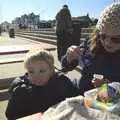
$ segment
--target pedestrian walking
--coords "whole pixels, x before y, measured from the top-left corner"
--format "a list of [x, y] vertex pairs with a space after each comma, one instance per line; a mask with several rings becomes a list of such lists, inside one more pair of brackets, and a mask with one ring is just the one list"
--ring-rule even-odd
[[[82, 77], [81, 76], [80, 80], [75, 80], [73, 83], [80, 89], [80, 93], [83, 94], [85, 90], [86, 91], [93, 88], [101, 85], [108, 82], [120, 82], [120, 36], [120, 3], [115, 3], [110, 5], [104, 10], [99, 18], [99, 19], [94, 32], [90, 40], [88, 41], [90, 42], [89, 49], [86, 49], [86, 45], [76, 46], [70, 46], [67, 51], [65, 56], [62, 59], [62, 65], [64, 68], [65, 69], [71, 70], [77, 66], [78, 65], [80, 66], [81, 70], [81, 72], [80, 70]], [[102, 75], [102, 77], [100, 81], [98, 78], [94, 78], [95, 74], [97, 74], [97, 76]]]
[[65, 55], [66, 52], [68, 47], [72, 44], [71, 39], [72, 41], [72, 35], [73, 29], [71, 15], [70, 10], [69, 10], [67, 5], [63, 5], [62, 9], [57, 13], [56, 18], [56, 28], [57, 42], [57, 46], [58, 60], [61, 61], [61, 57], [64, 55]]

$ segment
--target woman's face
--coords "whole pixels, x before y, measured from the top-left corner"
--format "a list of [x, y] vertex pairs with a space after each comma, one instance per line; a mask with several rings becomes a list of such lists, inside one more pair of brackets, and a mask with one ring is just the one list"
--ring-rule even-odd
[[120, 35], [112, 35], [110, 36], [105, 34], [101, 34], [100, 36], [100, 40], [105, 50], [110, 53], [115, 52], [119, 50], [120, 50]]
[[28, 64], [26, 68], [28, 72], [28, 75], [30, 82], [31, 83], [35, 85], [39, 85], [42, 86], [48, 83], [48, 81], [50, 78], [51, 74], [49, 65], [44, 61], [40, 61], [36, 60], [37, 61], [34, 61]]

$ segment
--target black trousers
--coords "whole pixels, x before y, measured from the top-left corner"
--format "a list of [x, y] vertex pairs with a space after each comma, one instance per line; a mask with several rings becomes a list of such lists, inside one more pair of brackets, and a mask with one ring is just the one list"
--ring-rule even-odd
[[65, 31], [58, 31], [60, 32], [56, 32], [57, 38], [57, 50], [58, 60], [61, 61], [62, 56], [64, 56], [65, 55], [68, 48], [68, 47], [72, 45], [72, 34], [69, 33]]

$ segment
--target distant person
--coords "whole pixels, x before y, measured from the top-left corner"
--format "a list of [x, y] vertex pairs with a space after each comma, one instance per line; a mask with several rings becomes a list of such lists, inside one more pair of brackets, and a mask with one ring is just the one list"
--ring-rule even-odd
[[69, 10], [67, 5], [63, 5], [63, 8], [57, 13], [56, 18], [56, 28], [57, 42], [57, 46], [58, 60], [61, 61], [61, 57], [64, 55], [65, 55], [66, 52], [68, 47], [70, 46], [72, 42], [71, 43], [72, 37], [73, 28], [72, 23], [71, 14]]
[[12, 27], [10, 28], [9, 29], [9, 37], [11, 38], [15, 38], [15, 29], [16, 28]]
[[29, 115], [35, 113], [39, 112], [43, 112], [51, 106], [63, 100], [67, 97], [76, 96], [78, 92], [77, 91], [77, 90], [73, 85], [70, 80], [66, 76], [56, 73], [54, 67], [54, 60], [53, 56], [49, 52], [42, 50], [33, 50], [29, 52], [24, 62], [24, 65], [27, 72], [26, 74], [20, 77], [15, 79], [12, 83], [11, 87], [10, 88], [10, 97], [6, 111], [6, 116], [8, 119], [9, 120], [14, 120], [21, 117]]

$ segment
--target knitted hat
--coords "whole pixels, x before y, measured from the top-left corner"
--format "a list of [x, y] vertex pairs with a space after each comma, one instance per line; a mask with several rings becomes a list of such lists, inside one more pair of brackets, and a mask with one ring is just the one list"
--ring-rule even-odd
[[96, 26], [96, 29], [100, 31], [102, 33], [104, 33], [109, 35], [113, 34], [111, 35], [120, 35], [120, 2], [116, 3], [114, 3], [105, 8], [103, 12], [101, 14], [99, 18], [98, 22]]

